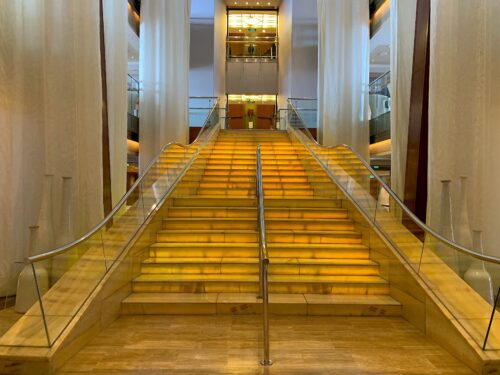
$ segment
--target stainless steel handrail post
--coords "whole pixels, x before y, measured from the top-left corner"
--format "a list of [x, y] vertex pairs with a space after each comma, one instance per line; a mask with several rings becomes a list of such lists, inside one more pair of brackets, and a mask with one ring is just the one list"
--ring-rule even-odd
[[266, 366], [272, 365], [272, 360], [270, 359], [269, 338], [268, 284], [268, 270], [269, 260], [267, 248], [265, 225], [265, 218], [264, 201], [262, 177], [262, 165], [260, 147], [258, 144], [256, 154], [256, 193], [258, 208], [258, 220], [259, 242], [259, 294], [258, 298], [262, 299], [263, 334], [264, 350], [264, 357], [260, 362], [261, 365]]

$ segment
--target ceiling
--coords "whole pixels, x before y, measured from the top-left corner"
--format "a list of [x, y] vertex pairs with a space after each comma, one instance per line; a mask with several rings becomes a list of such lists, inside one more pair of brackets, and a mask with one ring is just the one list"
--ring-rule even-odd
[[281, 0], [226, 0], [227, 7], [246, 8], [278, 8], [280, 4]]

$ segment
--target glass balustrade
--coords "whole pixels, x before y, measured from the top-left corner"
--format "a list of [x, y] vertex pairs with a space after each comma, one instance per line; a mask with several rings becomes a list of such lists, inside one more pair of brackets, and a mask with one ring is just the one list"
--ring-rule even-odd
[[42, 254], [28, 258], [28, 265], [33, 281], [29, 284], [33, 289], [31, 294], [39, 297], [33, 304], [0, 339], [0, 345], [11, 346], [49, 347], [53, 345], [73, 319], [87, 302], [94, 291], [109, 274], [116, 262], [134, 242], [138, 233], [158, 209], [199, 153], [213, 142], [219, 129], [218, 108], [217, 100], [212, 98], [204, 104], [212, 107], [206, 111], [202, 129], [196, 141], [187, 146], [175, 143], [167, 144], [160, 153], [107, 217], [97, 226], [80, 239], [54, 250], [46, 249]]
[[390, 244], [402, 261], [411, 268], [437, 300], [447, 311], [448, 318], [461, 326], [478, 346], [486, 350], [500, 350], [500, 318], [496, 312], [496, 299], [499, 290], [500, 258], [483, 255], [478, 251], [468, 249], [446, 239], [420, 221], [399, 199], [367, 163], [353, 149], [345, 145], [326, 147], [317, 143], [307, 130], [308, 125], [301, 121], [299, 112], [290, 100], [289, 109], [293, 113], [288, 116], [287, 128], [296, 147], [303, 147], [311, 153], [338, 186], [340, 191], [348, 198], [385, 241]]

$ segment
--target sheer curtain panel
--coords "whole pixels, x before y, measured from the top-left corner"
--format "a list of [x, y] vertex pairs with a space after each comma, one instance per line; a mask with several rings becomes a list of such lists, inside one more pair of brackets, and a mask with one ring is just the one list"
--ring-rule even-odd
[[429, 121], [428, 220], [431, 225], [439, 228], [439, 216], [441, 180], [452, 179], [452, 199], [455, 208], [458, 201], [459, 183], [460, 176], [468, 177], [468, 199], [471, 228], [483, 230], [485, 252], [499, 256], [498, 229], [500, 222], [500, 146], [500, 0], [457, 1], [453, 0], [432, 0], [431, 5]]
[[112, 198], [113, 207], [120, 200], [125, 193], [126, 187], [127, 163], [127, 75], [128, 67], [127, 63], [128, 57], [127, 50], [128, 46], [127, 41], [128, 23], [127, 0], [103, 0], [105, 46], [106, 52], [107, 100], [109, 133]]
[[368, 160], [369, 132], [368, 121], [369, 105], [368, 101], [369, 67], [369, 11], [368, 0], [318, 0], [319, 53], [318, 90], [319, 107], [318, 113], [319, 119], [320, 141], [325, 145], [334, 145], [344, 143], [352, 146], [364, 157]]
[[37, 223], [42, 197], [42, 181], [45, 174], [53, 174], [52, 206], [55, 214], [54, 223], [59, 223], [57, 215], [60, 211], [62, 183], [62, 176], [72, 176], [74, 190], [73, 195], [75, 234], [82, 234], [102, 218], [102, 171], [101, 144], [102, 140], [100, 60], [99, 39], [99, 13], [98, 0], [73, 1], [61, 0], [1, 0], [0, 5], [0, 130], [3, 139], [0, 143], [0, 263], [0, 295], [14, 294], [18, 268], [14, 262], [24, 260], [27, 253], [29, 226]]
[[165, 144], [172, 141], [186, 143], [188, 139], [189, 52], [190, 30], [190, 0], [143, 0], [141, 4], [140, 45], [140, 64], [139, 72], [142, 89], [140, 100], [141, 111], [140, 116], [140, 152], [139, 161], [141, 174], [149, 163]]

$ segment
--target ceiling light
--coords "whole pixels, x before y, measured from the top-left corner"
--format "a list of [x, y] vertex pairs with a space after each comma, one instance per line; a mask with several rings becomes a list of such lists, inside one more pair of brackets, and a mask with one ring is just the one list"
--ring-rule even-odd
[[244, 4], [248, 5], [250, 3], [247, 2]]
[[266, 4], [271, 5], [271, 3], [269, 2]]
[[255, 3], [258, 5], [260, 5], [260, 2]]

